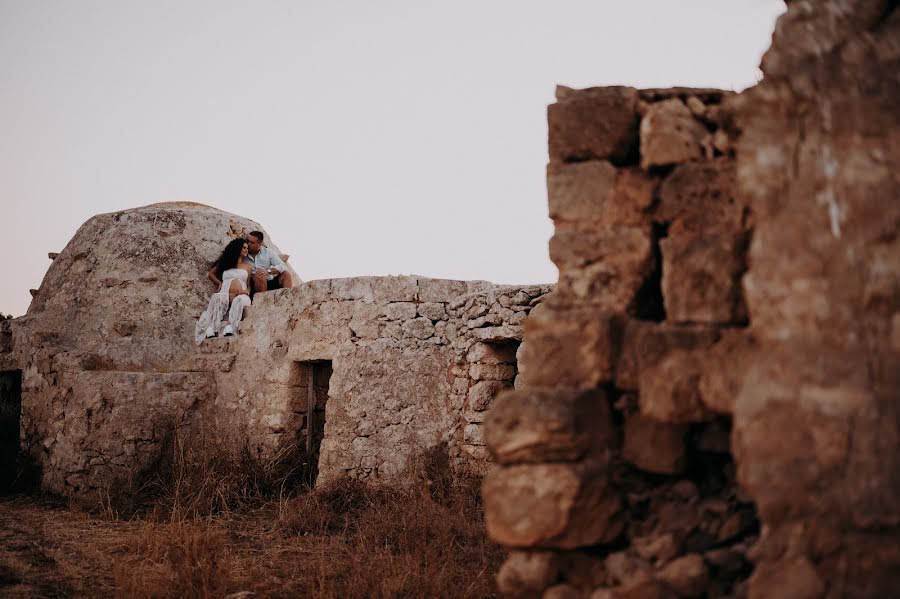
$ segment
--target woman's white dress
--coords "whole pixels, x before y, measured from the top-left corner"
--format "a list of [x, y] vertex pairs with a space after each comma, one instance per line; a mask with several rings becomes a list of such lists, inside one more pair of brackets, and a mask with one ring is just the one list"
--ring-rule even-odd
[[219, 290], [210, 297], [208, 307], [201, 315], [195, 326], [195, 342], [200, 345], [209, 332], [223, 337], [225, 325], [230, 324], [236, 334], [242, 318], [244, 308], [250, 305], [251, 301], [248, 295], [237, 295], [231, 302], [229, 308], [229, 291], [231, 283], [235, 279], [239, 281], [243, 289], [247, 289], [248, 279], [248, 272], [240, 268], [232, 268], [224, 271], [222, 275], [222, 285]]

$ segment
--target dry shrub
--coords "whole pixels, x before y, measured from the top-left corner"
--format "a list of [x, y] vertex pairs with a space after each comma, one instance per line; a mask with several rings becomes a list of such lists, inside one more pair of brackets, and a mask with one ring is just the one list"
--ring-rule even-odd
[[160, 524], [148, 523], [140, 536], [141, 540], [137, 547], [130, 548], [129, 555], [118, 561], [114, 571], [117, 595], [123, 597], [195, 597], [202, 598], [223, 596], [230, 583], [230, 568], [226, 565], [227, 531], [216, 523], [201, 519], [195, 519]]
[[254, 454], [246, 437], [235, 434], [225, 436], [219, 431], [199, 430], [188, 440], [176, 427], [153, 474], [135, 495], [141, 510], [149, 513], [158, 519], [200, 518], [229, 512], [270, 499], [291, 494], [305, 488], [307, 478], [304, 460], [299, 456], [300, 448], [296, 443], [283, 444], [271, 455], [263, 457]]

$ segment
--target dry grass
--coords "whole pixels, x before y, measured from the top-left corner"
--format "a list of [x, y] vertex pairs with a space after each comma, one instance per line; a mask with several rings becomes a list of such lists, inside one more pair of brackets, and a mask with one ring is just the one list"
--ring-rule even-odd
[[210, 444], [191, 450], [175, 440], [170, 460], [144, 488], [144, 495], [126, 520], [108, 501], [106, 514], [89, 513], [23, 496], [0, 502], [0, 537], [0, 596], [227, 597], [489, 597], [496, 594], [492, 577], [502, 560], [502, 550], [485, 538], [477, 480], [453, 477], [441, 451], [425, 455], [410, 467], [409, 479], [417, 482], [403, 489], [379, 487], [347, 479], [309, 491], [302, 487], [303, 474], [285, 466], [294, 460], [289, 453], [262, 465], [243, 451], [229, 458]]

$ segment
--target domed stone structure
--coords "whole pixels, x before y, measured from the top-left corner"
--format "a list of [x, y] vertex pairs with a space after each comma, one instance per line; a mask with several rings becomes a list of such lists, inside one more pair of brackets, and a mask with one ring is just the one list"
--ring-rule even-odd
[[[258, 223], [199, 203], [165, 203], [95, 216], [82, 225], [61, 253], [54, 259], [25, 316], [9, 322], [8, 353], [0, 355], [0, 371], [21, 370], [22, 443], [43, 468], [45, 488], [57, 492], [74, 493], [122, 482], [155, 461], [162, 437], [160, 429], [182, 421], [191, 407], [215, 394], [216, 357], [199, 352], [192, 339], [194, 323], [215, 287], [205, 274], [228, 241], [251, 230], [264, 230]], [[267, 238], [269, 248], [279, 251]]]
[[25, 317], [0, 323], [0, 381], [10, 390], [9, 412], [20, 412], [21, 453], [39, 466], [44, 489], [86, 501], [126, 494], [156, 469], [174, 435], [189, 444], [200, 438], [216, 438], [224, 451], [249, 449], [261, 461], [291, 448], [300, 464], [325, 480], [345, 476], [397, 479], [416, 455], [440, 445], [455, 466], [480, 472], [487, 462], [481, 424], [494, 396], [516, 380], [516, 351], [526, 316], [549, 290], [549, 285], [499, 286], [486, 282], [447, 281], [413, 276], [367, 277], [313, 281], [283, 290], [256, 294], [237, 337], [207, 339], [197, 347], [193, 327], [215, 287], [205, 275], [227, 241], [262, 227], [253, 221], [200, 204], [168, 203], [96, 216], [84, 224], [51, 266]]

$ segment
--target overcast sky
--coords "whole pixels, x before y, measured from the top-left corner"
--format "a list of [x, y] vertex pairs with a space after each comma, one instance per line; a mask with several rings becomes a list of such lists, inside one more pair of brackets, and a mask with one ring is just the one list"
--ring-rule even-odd
[[82, 223], [93, 215], [164, 201], [198, 201], [260, 221], [304, 279], [367, 275], [412, 274], [512, 283], [555, 282], [556, 270], [546, 255], [552, 228], [545, 205], [546, 105], [552, 102], [556, 83], [576, 87], [624, 84], [638, 87], [699, 86], [740, 90], [758, 81], [760, 57], [769, 44], [775, 18], [784, 10], [783, 0], [565, 0], [251, 1], [0, 0], [0, 215], [11, 246], [0, 292], [0, 311], [21, 316], [50, 263], [46, 252], [60, 251]]

